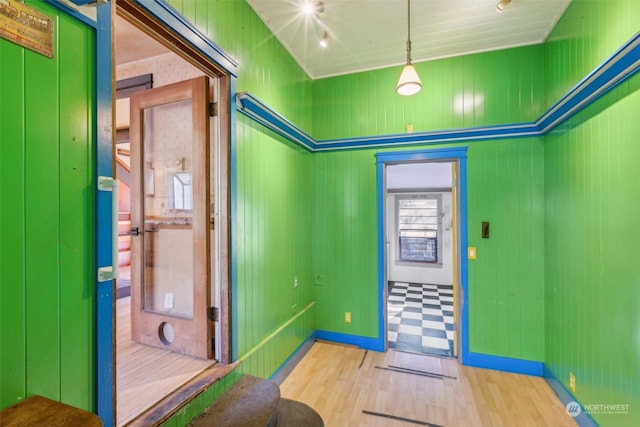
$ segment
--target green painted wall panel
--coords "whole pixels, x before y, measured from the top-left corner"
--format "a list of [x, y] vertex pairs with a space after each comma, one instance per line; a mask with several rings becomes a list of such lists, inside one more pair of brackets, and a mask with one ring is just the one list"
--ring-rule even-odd
[[76, 407], [92, 408], [95, 370], [93, 349], [95, 345], [95, 318], [93, 294], [95, 270], [93, 258], [95, 244], [94, 235], [94, 195], [95, 183], [92, 175], [94, 160], [92, 143], [93, 139], [94, 114], [93, 107], [86, 101], [94, 98], [94, 52], [95, 38], [93, 33], [71, 17], [61, 15], [66, 31], [59, 35], [59, 57], [60, 127], [59, 131], [60, 139], [59, 153], [60, 217], [59, 279], [60, 283], [60, 342], [61, 364], [60, 399]]
[[[534, 120], [543, 112], [544, 96], [544, 49], [542, 45], [537, 45], [414, 64], [424, 84], [421, 93], [410, 97], [397, 96], [395, 86], [401, 70], [397, 67], [337, 77], [315, 80], [312, 85], [313, 103], [313, 127], [311, 133], [317, 140], [404, 133], [408, 124], [414, 124], [414, 131], [433, 131], [491, 125], [527, 122]], [[509, 73], [497, 73], [496, 69], [509, 70]]]
[[[469, 264], [469, 279], [470, 351], [530, 360], [543, 361], [544, 353], [543, 178], [543, 148], [541, 138], [521, 139], [468, 143], [468, 211], [469, 245], [478, 247], [478, 259]], [[320, 330], [377, 338], [378, 313], [377, 262], [377, 231], [375, 149], [314, 154], [314, 190], [316, 194], [316, 211], [314, 219], [314, 271], [316, 275], [317, 325]], [[481, 221], [491, 221], [491, 239], [480, 238]], [[344, 311], [352, 312], [352, 324], [343, 323]]]
[[[550, 371], [568, 389], [570, 372], [576, 376], [575, 398], [583, 405], [614, 404], [628, 405], [628, 413], [608, 415], [594, 410], [591, 415], [600, 426], [632, 426], [640, 416], [640, 349], [635, 325], [640, 323], [638, 305], [640, 301], [640, 269], [634, 259], [640, 214], [638, 183], [640, 178], [637, 166], [638, 151], [637, 136], [640, 131], [636, 112], [640, 110], [640, 74], [604, 96], [545, 138], [545, 362]], [[601, 62], [639, 30], [640, 4], [634, 1], [616, 1], [606, 2], [574, 0], [552, 34], [545, 48], [547, 102], [576, 83], [575, 79]]]
[[[27, 112], [25, 119], [25, 168], [27, 172], [25, 182], [26, 204], [26, 287], [27, 367], [27, 389], [31, 392], [59, 400], [60, 362], [60, 336], [58, 308], [60, 302], [59, 271], [60, 216], [59, 149], [59, 119], [58, 102], [60, 97], [58, 84], [59, 74], [57, 59], [53, 61], [41, 55], [28, 51], [25, 55], [25, 69], [28, 74], [24, 95]], [[50, 78], [38, 78], [34, 73], [36, 69], [40, 73], [45, 73]]]
[[0, 228], [2, 237], [0, 241], [0, 377], [2, 385], [0, 389], [0, 409], [26, 397], [26, 363], [25, 288], [26, 263], [25, 256], [25, 185], [24, 113], [24, 50], [17, 46], [0, 40], [0, 164]]
[[8, 406], [35, 393], [89, 410], [94, 407], [94, 305], [93, 288], [95, 269], [93, 257], [94, 201], [92, 145], [93, 141], [94, 63], [94, 31], [40, 1], [29, 2], [54, 20], [55, 52], [53, 60], [0, 39], [0, 78], [2, 90], [2, 111], [0, 115], [2, 143], [2, 219], [0, 223], [2, 234], [2, 295], [0, 311], [2, 315], [0, 358], [2, 376], [1, 407]]
[[546, 311], [546, 363], [553, 374], [567, 386], [570, 371], [576, 376], [577, 388], [575, 395], [582, 404], [615, 403], [630, 404], [630, 415], [592, 415], [602, 425], [631, 426], [640, 406], [640, 352], [634, 327], [640, 320], [638, 313], [640, 269], [634, 259], [640, 214], [639, 204], [632, 202], [640, 196], [637, 184], [640, 180], [637, 165], [638, 147], [635, 141], [640, 128], [635, 117], [640, 104], [640, 91], [636, 91], [579, 126], [569, 125], [545, 140], [547, 210], [545, 215]]
[[545, 108], [549, 107], [632, 37], [639, 29], [640, 6], [636, 0], [573, 0], [555, 27], [545, 43]]

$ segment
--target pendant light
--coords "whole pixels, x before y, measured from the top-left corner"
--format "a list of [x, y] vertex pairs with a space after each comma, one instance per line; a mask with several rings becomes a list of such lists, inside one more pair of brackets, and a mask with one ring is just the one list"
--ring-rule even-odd
[[407, 46], [407, 62], [403, 69], [396, 87], [397, 94], [408, 96], [418, 93], [422, 88], [422, 83], [411, 61], [411, 51], [410, 28], [410, 0], [407, 0], [407, 9], [408, 13], [407, 26], [408, 31]]

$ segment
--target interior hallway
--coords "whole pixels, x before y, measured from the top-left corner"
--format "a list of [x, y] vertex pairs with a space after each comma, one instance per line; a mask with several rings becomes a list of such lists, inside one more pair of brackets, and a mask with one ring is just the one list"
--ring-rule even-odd
[[[461, 366], [456, 359], [428, 356], [390, 350], [385, 353], [374, 352], [317, 341], [280, 387], [282, 396], [303, 402], [314, 408], [322, 417], [327, 427], [361, 426], [372, 427], [407, 427], [412, 423], [379, 416], [364, 414], [363, 410], [396, 416], [418, 421], [425, 425], [454, 427], [463, 426], [511, 427], [576, 426], [575, 422], [568, 414], [560, 401], [542, 378]], [[442, 374], [440, 379], [433, 374]]]

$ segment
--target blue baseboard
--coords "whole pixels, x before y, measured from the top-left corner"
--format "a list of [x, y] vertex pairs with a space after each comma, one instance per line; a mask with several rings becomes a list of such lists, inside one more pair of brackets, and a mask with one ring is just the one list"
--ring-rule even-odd
[[506, 357], [469, 352], [465, 365], [475, 367], [484, 368], [534, 376], [543, 376], [543, 363], [532, 361]]
[[333, 332], [317, 330], [316, 333], [316, 339], [334, 342], [349, 345], [357, 346], [363, 349], [384, 352], [384, 341], [376, 338], [365, 337]]
[[270, 378], [273, 381], [280, 385], [287, 377], [289, 375], [310, 349], [313, 345], [316, 339], [314, 331], [287, 359]]
[[581, 409], [579, 413], [573, 417], [579, 427], [598, 427], [598, 424], [583, 410], [583, 406], [564, 386], [551, 372], [545, 365], [542, 372], [545, 380], [567, 409], [567, 411], [571, 410], [574, 414], [577, 408]]

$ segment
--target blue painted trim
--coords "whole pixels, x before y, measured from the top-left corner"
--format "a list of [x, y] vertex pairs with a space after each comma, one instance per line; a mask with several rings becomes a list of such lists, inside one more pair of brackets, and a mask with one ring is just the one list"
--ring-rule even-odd
[[350, 345], [357, 346], [363, 349], [383, 352], [385, 351], [384, 344], [381, 345], [380, 340], [376, 338], [365, 337], [347, 334], [318, 330], [316, 333], [316, 339]]
[[[112, 176], [113, 159], [112, 154], [112, 93], [111, 6], [109, 2], [98, 7], [97, 14], [96, 59], [96, 105], [97, 115], [95, 124], [97, 145], [96, 154], [96, 177], [94, 185], [97, 181], [97, 176]], [[115, 425], [114, 380], [115, 376], [114, 331], [114, 308], [113, 281], [96, 282], [96, 306], [97, 314], [96, 319], [97, 337], [96, 341], [97, 373], [97, 413], [106, 427]], [[96, 191], [96, 257], [97, 267], [113, 265], [112, 236], [114, 231], [112, 225], [112, 192]]]
[[467, 146], [449, 148], [376, 153], [377, 186], [378, 240], [378, 311], [379, 315], [378, 326], [378, 345], [385, 349], [387, 344], [385, 316], [385, 291], [386, 287], [385, 278], [385, 253], [386, 249], [385, 236], [385, 166], [389, 164], [420, 161], [446, 160], [457, 161], [458, 165], [458, 178], [459, 234], [459, 248], [460, 258], [459, 282], [461, 289], [462, 301], [459, 305], [461, 313], [460, 359], [463, 364], [468, 364], [468, 261], [466, 256], [467, 250], [467, 209], [466, 170]]
[[293, 370], [311, 348], [315, 342], [316, 338], [316, 331], [309, 335], [287, 359], [283, 363], [271, 376], [270, 379], [281, 385], [287, 377]]
[[400, 134], [319, 141], [317, 142], [315, 151], [325, 151], [329, 150], [363, 148], [416, 145], [475, 141], [522, 137], [539, 136], [540, 132], [535, 124], [531, 123], [492, 126], [429, 132], [419, 132], [407, 134]]
[[584, 78], [537, 120], [536, 124], [543, 133], [547, 133], [556, 126], [567, 120], [581, 110], [640, 70], [640, 31]]
[[[58, 0], [44, 0], [48, 3], [63, 11], [69, 15], [84, 23], [92, 28], [96, 29], [98, 25], [97, 21], [95, 21], [87, 16], [81, 13], [77, 10], [71, 7], [66, 4], [62, 3]], [[70, 0], [73, 2], [75, 0]]]
[[562, 383], [553, 375], [545, 364], [543, 367], [543, 373], [544, 379], [560, 400], [566, 407], [571, 403], [578, 403], [582, 409], [580, 414], [573, 418], [580, 427], [598, 427], [598, 425], [584, 409], [584, 406], [574, 397], [570, 391], [566, 389]]
[[227, 72], [237, 78], [239, 66], [238, 62], [221, 48], [213, 42], [186, 19], [165, 0], [136, 0], [136, 2], [165, 25], [170, 28], [178, 35], [197, 49], [214, 62], [223, 68]]
[[542, 376], [543, 372], [543, 363], [539, 362], [513, 358], [469, 352], [466, 365], [473, 367], [490, 369], [527, 375], [536, 376]]
[[241, 92], [236, 95], [238, 111], [253, 119], [282, 136], [304, 148], [310, 151], [314, 150], [316, 144], [312, 138], [288, 120], [273, 110], [272, 110], [256, 98], [246, 92]]
[[534, 122], [527, 122], [519, 124], [489, 126], [439, 131], [359, 137], [317, 141], [278, 113], [248, 93], [239, 94], [237, 108], [243, 113], [282, 136], [312, 152], [345, 150], [350, 149], [376, 148], [489, 140], [541, 136], [549, 132], [554, 128], [570, 118], [608, 92], [640, 71], [640, 32], [635, 35], [604, 62], [597, 67]]

